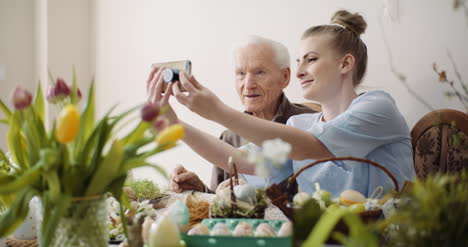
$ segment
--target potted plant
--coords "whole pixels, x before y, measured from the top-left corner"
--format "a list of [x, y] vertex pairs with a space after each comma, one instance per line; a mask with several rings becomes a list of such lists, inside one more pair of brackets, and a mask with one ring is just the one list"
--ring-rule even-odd
[[[146, 166], [152, 167], [165, 176], [165, 172], [159, 166], [148, 163], [148, 158], [164, 150], [171, 148], [185, 134], [182, 125], [178, 124], [168, 126], [166, 121], [160, 121], [164, 116], [165, 108], [158, 105], [150, 104], [134, 107], [118, 115], [113, 115], [114, 106], [99, 120], [95, 122], [94, 111], [95, 104], [94, 95], [94, 82], [90, 86], [87, 101], [82, 111], [78, 110], [81, 93], [77, 86], [76, 74], [74, 71], [72, 86], [67, 85], [64, 80], [51, 78], [51, 84], [47, 91], [47, 101], [57, 106], [59, 111], [58, 116], [52, 120], [52, 128], [46, 128], [45, 102], [40, 83], [33, 103], [33, 96], [26, 90], [18, 87], [13, 94], [14, 109], [10, 110], [0, 99], [0, 108], [4, 116], [1, 122], [9, 125], [7, 140], [10, 160], [4, 151], [0, 149], [0, 163], [9, 166], [9, 170], [0, 172], [0, 198], [5, 199], [14, 195], [15, 200], [7, 205], [7, 211], [0, 216], [0, 238], [8, 236], [24, 219], [28, 212], [28, 203], [35, 195], [41, 199], [42, 217], [39, 236], [40, 246], [107, 246], [108, 236], [106, 207], [104, 194], [109, 192], [123, 204], [128, 204], [125, 193], [121, 192], [129, 170], [139, 167]], [[141, 121], [129, 132], [122, 136], [121, 129], [129, 123], [128, 119], [141, 108]]]

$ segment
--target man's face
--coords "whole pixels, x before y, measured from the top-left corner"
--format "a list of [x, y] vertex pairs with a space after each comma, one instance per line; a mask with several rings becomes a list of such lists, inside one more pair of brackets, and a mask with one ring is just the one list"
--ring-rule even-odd
[[267, 44], [251, 44], [239, 49], [235, 55], [235, 63], [236, 85], [237, 92], [246, 111], [254, 113], [273, 110], [276, 106], [283, 89], [289, 84], [290, 74], [289, 68], [285, 69], [281, 69], [279, 65], [274, 60], [274, 50]]

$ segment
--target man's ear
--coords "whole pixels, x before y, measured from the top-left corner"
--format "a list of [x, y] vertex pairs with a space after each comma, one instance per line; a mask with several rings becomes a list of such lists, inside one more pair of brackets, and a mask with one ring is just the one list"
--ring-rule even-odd
[[351, 71], [353, 68], [355, 64], [355, 57], [351, 54], [347, 53], [349, 54], [344, 55], [344, 57], [343, 57], [340, 65], [340, 69], [343, 74], [345, 74]]
[[289, 67], [288, 68], [282, 69], [282, 83], [283, 81], [282, 85], [284, 89], [285, 88], [289, 85], [291, 73], [291, 71]]

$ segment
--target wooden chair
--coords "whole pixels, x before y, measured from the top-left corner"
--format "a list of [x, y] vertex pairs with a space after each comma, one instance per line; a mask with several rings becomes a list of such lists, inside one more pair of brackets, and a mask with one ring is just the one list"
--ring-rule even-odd
[[424, 180], [428, 175], [436, 173], [454, 173], [458, 172], [464, 168], [468, 168], [468, 114], [459, 111], [447, 109], [443, 109], [430, 112], [418, 121], [411, 131], [412, 142], [414, 158], [414, 164], [417, 176]]

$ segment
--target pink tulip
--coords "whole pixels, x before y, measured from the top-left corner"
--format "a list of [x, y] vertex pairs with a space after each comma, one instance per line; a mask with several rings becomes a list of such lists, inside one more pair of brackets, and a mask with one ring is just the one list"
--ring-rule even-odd
[[55, 95], [60, 99], [62, 99], [66, 97], [71, 95], [71, 91], [70, 87], [66, 84], [64, 80], [60, 78], [58, 78], [55, 85]]
[[152, 129], [157, 133], [158, 133], [165, 129], [169, 126], [169, 121], [166, 117], [162, 116], [161, 116], [159, 117], [158, 117], [152, 126]]
[[56, 91], [54, 86], [50, 85], [49, 85], [47, 90], [47, 94], [46, 97], [47, 101], [53, 104], [56, 104], [59, 100], [55, 92]]
[[15, 109], [20, 110], [29, 107], [32, 101], [32, 94], [27, 90], [20, 87], [17, 87], [14, 92], [13, 95], [13, 101]]
[[148, 103], [144, 105], [141, 110], [141, 114], [142, 120], [147, 122], [151, 122], [158, 116], [160, 109], [158, 105], [156, 104]]

